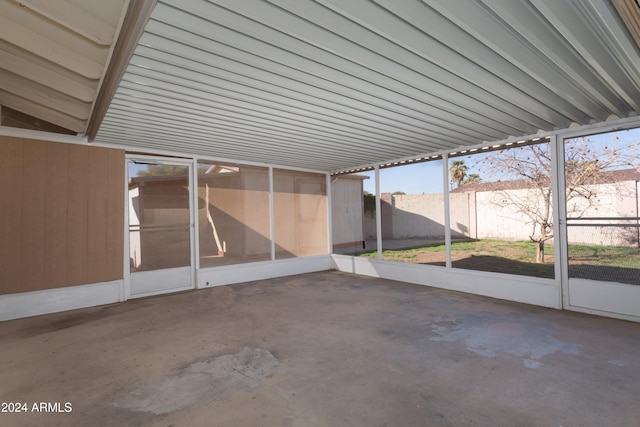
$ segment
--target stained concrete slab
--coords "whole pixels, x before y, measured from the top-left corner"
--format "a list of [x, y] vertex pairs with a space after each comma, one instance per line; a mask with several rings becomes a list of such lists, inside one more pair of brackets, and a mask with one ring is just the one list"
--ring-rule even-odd
[[0, 323], [0, 402], [27, 403], [26, 413], [0, 413], [0, 426], [86, 426], [90, 425], [209, 426], [580, 426], [637, 425], [640, 418], [640, 324], [541, 308], [403, 283], [336, 272], [321, 272], [131, 301], [124, 303]]
[[155, 383], [148, 383], [123, 394], [120, 399], [114, 406], [137, 412], [148, 412], [156, 415], [170, 413], [188, 407], [214, 400], [224, 400], [236, 391], [246, 391], [251, 392], [259, 388], [263, 379], [267, 378], [279, 368], [280, 364], [268, 350], [256, 348], [245, 347], [236, 354], [228, 354], [212, 357], [189, 364], [177, 372]]

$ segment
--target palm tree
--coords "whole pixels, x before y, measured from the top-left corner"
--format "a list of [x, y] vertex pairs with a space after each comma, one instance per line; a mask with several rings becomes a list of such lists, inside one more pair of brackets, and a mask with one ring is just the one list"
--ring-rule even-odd
[[468, 174], [462, 183], [463, 185], [470, 184], [474, 184], [482, 182], [479, 174], [471, 173], [473, 174]]
[[449, 169], [450, 174], [452, 182], [456, 182], [456, 186], [459, 187], [465, 178], [467, 174], [467, 167], [464, 163], [464, 160], [453, 160]]

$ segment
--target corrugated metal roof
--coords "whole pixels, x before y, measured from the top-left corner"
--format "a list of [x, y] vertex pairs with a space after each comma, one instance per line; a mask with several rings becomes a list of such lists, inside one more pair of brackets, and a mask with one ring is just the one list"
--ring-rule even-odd
[[152, 14], [96, 137], [97, 142], [150, 151], [154, 150], [330, 171], [423, 154], [435, 153], [494, 141], [637, 115], [640, 109], [640, 57], [638, 47], [610, 0], [480, 0], [476, 1], [422, 0], [159, 0]]
[[611, 116], [624, 117], [637, 114], [640, 100], [639, 52], [612, 4], [606, 1], [509, 1], [493, 0], [475, 1], [357, 0], [189, 1], [161, 1], [157, 3], [96, 140], [211, 156], [330, 170], [453, 148], [606, 120]]

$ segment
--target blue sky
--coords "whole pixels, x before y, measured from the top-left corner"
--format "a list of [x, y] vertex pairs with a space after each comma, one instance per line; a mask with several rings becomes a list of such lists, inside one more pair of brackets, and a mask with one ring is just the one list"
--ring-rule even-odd
[[[442, 160], [382, 169], [380, 170], [381, 192], [390, 193], [397, 191], [402, 191], [408, 194], [427, 194], [442, 193]], [[615, 143], [621, 145], [628, 144], [635, 141], [640, 143], [640, 128], [636, 129], [588, 136], [592, 143], [602, 146], [610, 145], [615, 135], [620, 138]], [[455, 160], [464, 160], [469, 169], [467, 173], [479, 173], [478, 169], [475, 165], [482, 155], [471, 156], [455, 158]], [[364, 190], [375, 195], [375, 184], [374, 171], [359, 172], [371, 178], [364, 181]]]
[[[381, 191], [387, 193], [402, 191], [408, 194], [429, 194], [442, 193], [442, 160], [427, 162], [382, 169], [380, 170], [381, 180]], [[627, 131], [623, 131], [589, 136], [590, 141], [602, 146], [610, 144], [615, 135], [620, 136], [616, 144], [624, 145], [635, 141], [640, 141], [640, 128]], [[455, 158], [464, 160], [468, 168], [468, 173], [480, 173], [479, 169], [475, 164], [481, 159], [481, 155]], [[364, 181], [364, 190], [375, 195], [375, 186], [374, 171], [358, 173], [371, 177]], [[139, 170], [145, 170], [148, 165], [138, 165], [130, 163], [129, 168], [131, 176], [136, 176]]]
[[[386, 192], [391, 193], [397, 191], [402, 191], [408, 194], [430, 194], [443, 192], [442, 183], [442, 160], [438, 160], [428, 162], [383, 169], [380, 170], [381, 184], [381, 192]], [[370, 179], [364, 181], [364, 190], [369, 192], [375, 195], [375, 184], [374, 171], [360, 172], [361, 174], [370, 176]]]

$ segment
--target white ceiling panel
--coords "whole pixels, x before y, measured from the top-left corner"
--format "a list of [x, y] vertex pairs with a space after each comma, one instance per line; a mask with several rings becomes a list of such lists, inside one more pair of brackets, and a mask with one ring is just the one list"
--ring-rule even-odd
[[86, 132], [90, 115], [107, 69], [128, 5], [128, 0], [0, 0], [0, 104], [35, 118], [43, 120], [81, 135]]
[[613, 3], [607, 0], [483, 0], [473, 1], [417, 0], [158, 0], [96, 137], [97, 142], [148, 151], [163, 151], [331, 171], [407, 157], [441, 152], [479, 144], [638, 115], [640, 108], [640, 58], [638, 46]]

